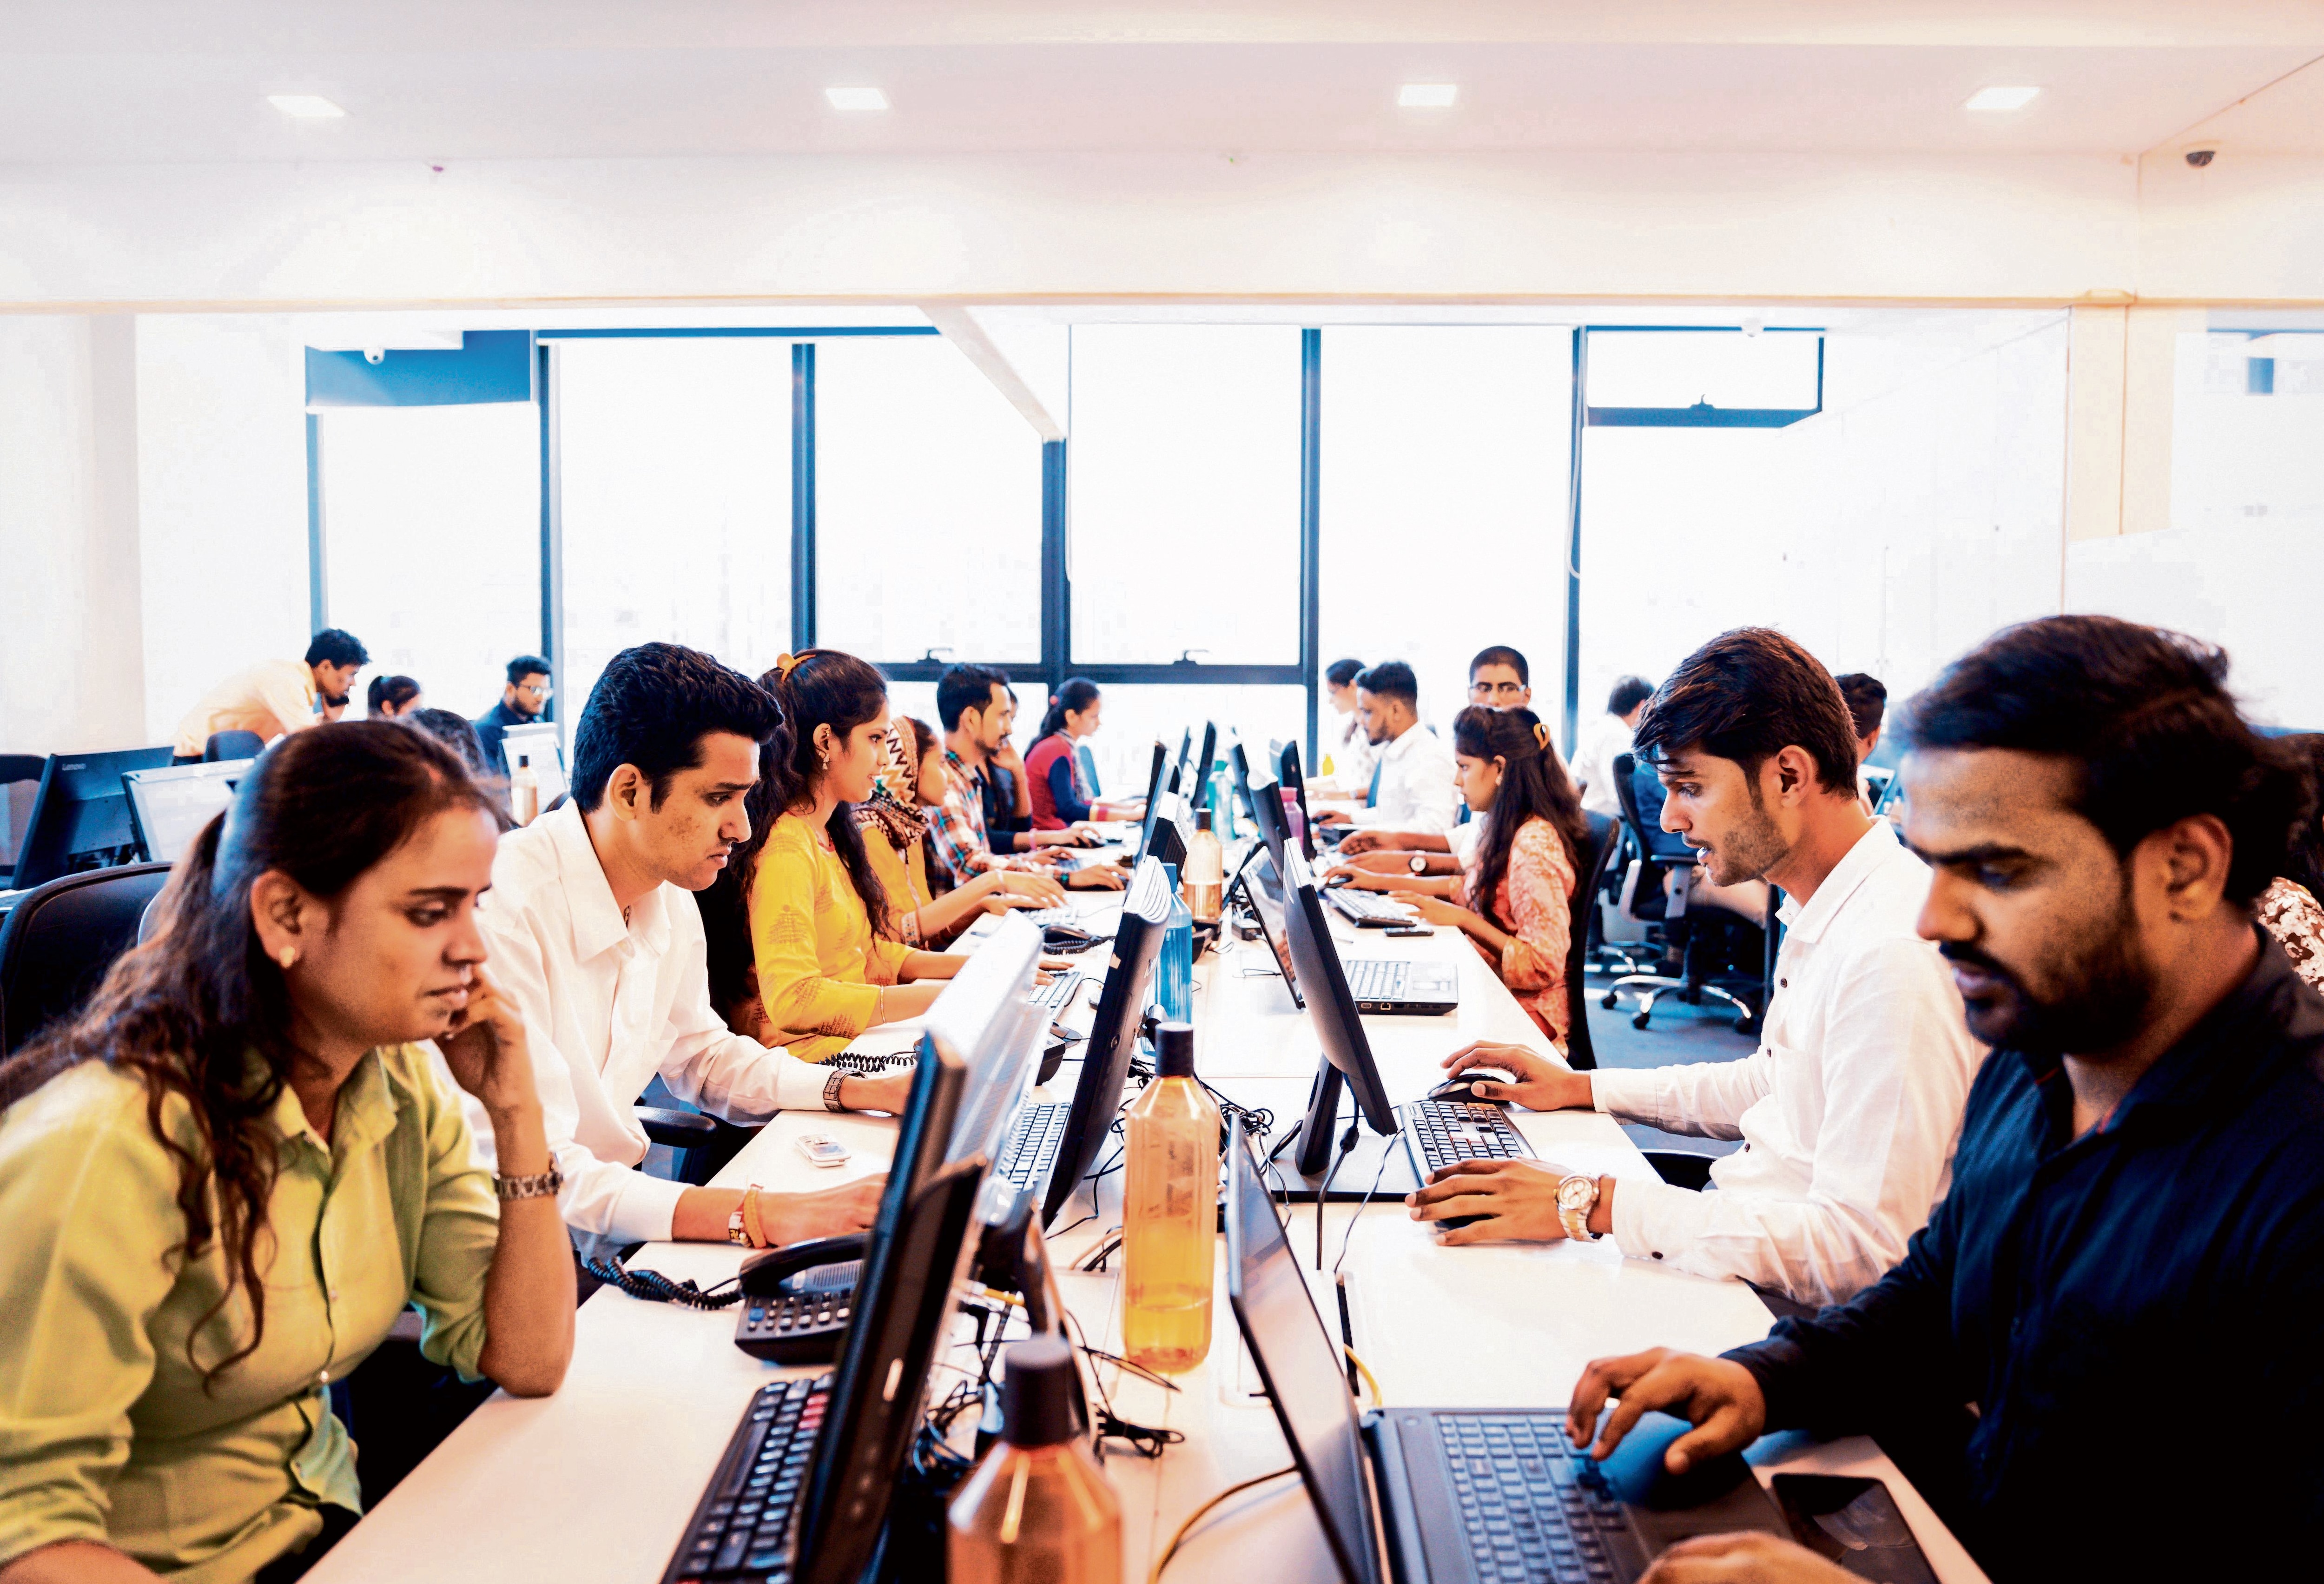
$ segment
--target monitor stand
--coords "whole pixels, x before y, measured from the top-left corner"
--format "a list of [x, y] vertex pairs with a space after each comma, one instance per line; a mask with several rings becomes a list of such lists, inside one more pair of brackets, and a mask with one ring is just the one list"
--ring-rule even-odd
[[[1341, 1115], [1345, 1080], [1327, 1059], [1320, 1061], [1307, 1110], [1297, 1129], [1277, 1143], [1268, 1157], [1279, 1167], [1269, 1181], [1279, 1188], [1278, 1197], [1293, 1202], [1353, 1202], [1371, 1199], [1401, 1199], [1420, 1186], [1400, 1133], [1378, 1134], [1351, 1111], [1344, 1119]], [[1342, 1159], [1339, 1143], [1350, 1124], [1357, 1125], [1355, 1146]], [[1296, 1137], [1298, 1147], [1286, 1166], [1276, 1160]]]

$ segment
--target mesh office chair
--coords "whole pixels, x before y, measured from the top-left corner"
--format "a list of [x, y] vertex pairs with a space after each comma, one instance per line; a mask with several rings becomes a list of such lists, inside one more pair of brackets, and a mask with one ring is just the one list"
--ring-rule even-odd
[[1589, 949], [1588, 922], [1596, 915], [1598, 894], [1614, 854], [1618, 850], [1619, 823], [1605, 816], [1584, 811], [1588, 839], [1584, 851], [1572, 855], [1577, 885], [1572, 896], [1568, 948], [1565, 961], [1565, 996], [1569, 1023], [1567, 1061], [1577, 1071], [1597, 1067], [1587, 1016], [1588, 992], [1584, 982]]
[[[1660, 829], [1661, 787], [1651, 772], [1637, 765], [1633, 755], [1622, 755], [1614, 759], [1613, 774], [1627, 823], [1645, 854], [1632, 865], [1624, 886], [1622, 909], [1629, 918], [1661, 923], [1666, 949], [1679, 955], [1677, 974], [1626, 974], [1605, 991], [1600, 1005], [1611, 1010], [1623, 988], [1639, 992], [1633, 1026], [1646, 1028], [1656, 1001], [1667, 992], [1692, 1005], [1707, 997], [1735, 1008], [1737, 1033], [1749, 1033], [1758, 1010], [1713, 979], [1716, 954], [1733, 927], [1762, 928], [1762, 922], [1715, 903], [1693, 902], [1690, 893], [1698, 870], [1694, 853], [1680, 837]], [[1652, 818], [1647, 817], [1643, 801], [1649, 782], [1655, 801]]]
[[46, 762], [41, 755], [0, 755], [0, 889], [6, 889], [13, 878], [18, 849], [29, 825], [32, 806]]
[[265, 740], [254, 731], [238, 729], [213, 733], [207, 738], [202, 758], [206, 764], [254, 758], [264, 750]]
[[0, 924], [0, 1056], [14, 1053], [51, 1022], [77, 1011], [111, 965], [136, 941], [143, 912], [166, 881], [171, 866], [157, 863], [124, 866], [66, 876], [42, 886], [23, 898]]

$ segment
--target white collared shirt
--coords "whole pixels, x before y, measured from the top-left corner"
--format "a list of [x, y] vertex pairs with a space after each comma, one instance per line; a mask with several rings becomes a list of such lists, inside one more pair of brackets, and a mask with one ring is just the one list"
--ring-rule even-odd
[[1620, 717], [1609, 713], [1599, 718], [1582, 732], [1570, 773], [1582, 790], [1581, 802], [1584, 811], [1620, 819], [1621, 811], [1613, 775], [1613, 761], [1618, 755], [1633, 751], [1633, 730]]
[[1458, 797], [1453, 755], [1443, 740], [1416, 721], [1401, 735], [1379, 750], [1379, 795], [1373, 807], [1355, 811], [1351, 817], [1356, 826], [1431, 832], [1449, 831], [1454, 822]]
[[[633, 906], [625, 923], [576, 804], [569, 802], [502, 838], [479, 916], [488, 951], [485, 970], [524, 1015], [549, 1147], [564, 1181], [559, 1205], [570, 1230], [617, 1244], [669, 1239], [683, 1184], [649, 1177], [637, 1169], [650, 1144], [632, 1107], [657, 1072], [679, 1098], [738, 1122], [761, 1122], [779, 1109], [818, 1107], [829, 1071], [731, 1032], [709, 1005], [704, 931], [693, 895], [665, 883]], [[466, 1096], [479, 1148], [490, 1162], [493, 1135], [475, 1097]]]
[[1787, 927], [1759, 1050], [1745, 1061], [1591, 1073], [1598, 1109], [1666, 1130], [1745, 1142], [1711, 1169], [1715, 1192], [1625, 1180], [1614, 1193], [1613, 1234], [1623, 1253], [1706, 1276], [1738, 1276], [1815, 1305], [1846, 1301], [1894, 1266], [1945, 1190], [1969, 1087], [1986, 1051], [1968, 1034], [1961, 999], [1935, 947], [1914, 929], [1931, 882], [1928, 866], [1901, 846], [1887, 821], [1875, 822], [1803, 904], [1787, 896], [1780, 913]]

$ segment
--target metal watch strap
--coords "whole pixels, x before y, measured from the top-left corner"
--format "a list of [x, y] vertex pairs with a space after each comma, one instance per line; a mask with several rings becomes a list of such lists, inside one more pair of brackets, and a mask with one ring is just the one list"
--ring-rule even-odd
[[560, 1173], [553, 1164], [549, 1171], [538, 1173], [511, 1176], [495, 1174], [494, 1181], [496, 1197], [502, 1203], [542, 1197], [555, 1197], [565, 1182]]
[[836, 1113], [846, 1110], [840, 1098], [842, 1087], [848, 1074], [844, 1070], [834, 1070], [826, 1080], [823, 1095], [823, 1103], [826, 1111]]
[[[1561, 1181], [1559, 1187], [1559, 1218], [1568, 1238], [1574, 1241], [1598, 1241], [1601, 1236], [1589, 1229], [1588, 1218], [1594, 1210], [1600, 1192], [1597, 1178], [1577, 1173]], [[1591, 1190], [1590, 1203], [1583, 1206], [1569, 1206], [1563, 1202], [1563, 1189], [1566, 1183], [1578, 1180], [1587, 1181]]]

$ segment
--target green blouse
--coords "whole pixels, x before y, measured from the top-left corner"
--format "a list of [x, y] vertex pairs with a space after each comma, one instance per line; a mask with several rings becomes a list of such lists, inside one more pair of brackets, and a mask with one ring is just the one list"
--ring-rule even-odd
[[[226, 1269], [214, 1237], [198, 1259], [185, 1259], [176, 1162], [152, 1134], [142, 1082], [97, 1061], [68, 1069], [0, 1117], [0, 1562], [69, 1538], [106, 1542], [157, 1571], [204, 1584], [243, 1579], [319, 1533], [321, 1503], [360, 1509], [351, 1440], [330, 1411], [326, 1390], [379, 1344], [408, 1301], [420, 1310], [423, 1354], [475, 1379], [484, 1340], [484, 1289], [498, 1227], [491, 1174], [476, 1163], [463, 1109], [420, 1046], [371, 1051], [340, 1089], [330, 1143], [317, 1135], [287, 1088], [267, 1119], [281, 1147], [260, 1262], [267, 1295], [261, 1348], [206, 1386], [201, 1372], [248, 1338], [251, 1310], [240, 1288], [217, 1313]], [[189, 1106], [172, 1095], [161, 1113], [170, 1136], [192, 1148], [198, 1136]]]

